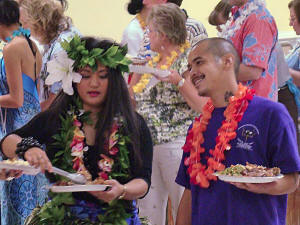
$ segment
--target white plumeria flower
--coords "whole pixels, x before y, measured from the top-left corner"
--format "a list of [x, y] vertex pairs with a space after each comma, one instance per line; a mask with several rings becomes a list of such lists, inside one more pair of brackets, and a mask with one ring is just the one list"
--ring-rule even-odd
[[49, 74], [46, 79], [45, 82], [46, 85], [51, 85], [57, 82], [61, 81], [62, 83], [62, 88], [65, 93], [69, 95], [73, 95], [74, 93], [73, 86], [72, 88], [72, 83], [78, 83], [80, 82], [82, 77], [79, 73], [73, 72], [73, 68], [72, 66], [74, 62], [74, 60], [70, 59], [65, 51], [60, 51], [52, 60], [47, 63], [47, 71]]

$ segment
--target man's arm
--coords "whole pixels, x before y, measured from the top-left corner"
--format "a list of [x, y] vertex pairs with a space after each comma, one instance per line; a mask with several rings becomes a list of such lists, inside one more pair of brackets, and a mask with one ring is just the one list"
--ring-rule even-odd
[[260, 68], [255, 66], [248, 66], [244, 64], [240, 64], [239, 72], [238, 77], [238, 81], [247, 81], [256, 80], [260, 78], [263, 72], [263, 69]]
[[176, 219], [176, 225], [191, 225], [191, 210], [192, 206], [191, 197], [191, 190], [187, 189], [185, 189], [179, 205], [179, 206]]
[[294, 192], [297, 188], [299, 184], [299, 174], [297, 173], [289, 173], [291, 174], [287, 174], [282, 178], [277, 181], [269, 183], [258, 184], [240, 183], [230, 183], [237, 187], [241, 189], [245, 189], [245, 190], [259, 194], [279, 195], [288, 194]]

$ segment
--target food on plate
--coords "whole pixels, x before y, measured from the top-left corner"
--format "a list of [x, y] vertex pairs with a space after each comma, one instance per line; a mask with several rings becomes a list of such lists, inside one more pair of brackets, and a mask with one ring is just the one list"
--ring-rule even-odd
[[280, 168], [277, 167], [269, 168], [262, 166], [254, 164], [249, 164], [251, 163], [246, 162], [246, 165], [236, 164], [238, 165], [232, 165], [224, 170], [219, 172], [219, 174], [233, 176], [238, 176], [257, 177], [271, 177], [278, 176], [280, 173]]
[[1, 162], [11, 165], [16, 165], [20, 166], [18, 165], [30, 166], [28, 162], [21, 159], [7, 159], [9, 160], [4, 160]]

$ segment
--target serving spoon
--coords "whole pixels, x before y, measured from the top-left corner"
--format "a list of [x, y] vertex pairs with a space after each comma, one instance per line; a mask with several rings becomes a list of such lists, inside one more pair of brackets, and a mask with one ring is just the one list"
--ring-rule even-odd
[[68, 172], [53, 166], [52, 172], [56, 174], [60, 175], [67, 178], [73, 182], [77, 184], [86, 184], [87, 180], [84, 175], [76, 173], [70, 173]]

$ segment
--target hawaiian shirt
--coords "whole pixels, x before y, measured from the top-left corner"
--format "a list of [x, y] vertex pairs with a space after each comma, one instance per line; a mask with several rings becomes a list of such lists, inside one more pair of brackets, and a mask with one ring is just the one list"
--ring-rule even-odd
[[[154, 144], [160, 144], [170, 142], [186, 135], [186, 131], [191, 123], [196, 114], [187, 104], [186, 102], [179, 92], [178, 88], [172, 84], [164, 82], [157, 82], [154, 86], [146, 87], [142, 93], [136, 94], [137, 107], [137, 111], [143, 116], [146, 121], [151, 133]], [[181, 74], [187, 70], [187, 57], [190, 50], [186, 50], [183, 54], [180, 55], [170, 68], [170, 70], [177, 70]]]
[[[277, 41], [278, 33], [277, 27], [274, 19], [264, 5], [258, 5], [258, 8], [253, 11], [244, 21], [239, 30], [233, 33], [229, 38], [231, 40], [239, 54], [242, 63], [248, 66], [254, 66], [263, 69], [263, 72], [258, 80], [248, 81], [243, 84], [255, 89], [256, 95], [268, 98], [277, 102], [277, 63], [275, 45]], [[234, 29], [236, 19], [240, 16], [243, 10], [247, 10], [250, 3], [257, 1], [255, 0], [249, 0], [246, 4], [239, 8], [235, 6], [232, 10], [233, 17], [234, 19], [229, 29]]]

